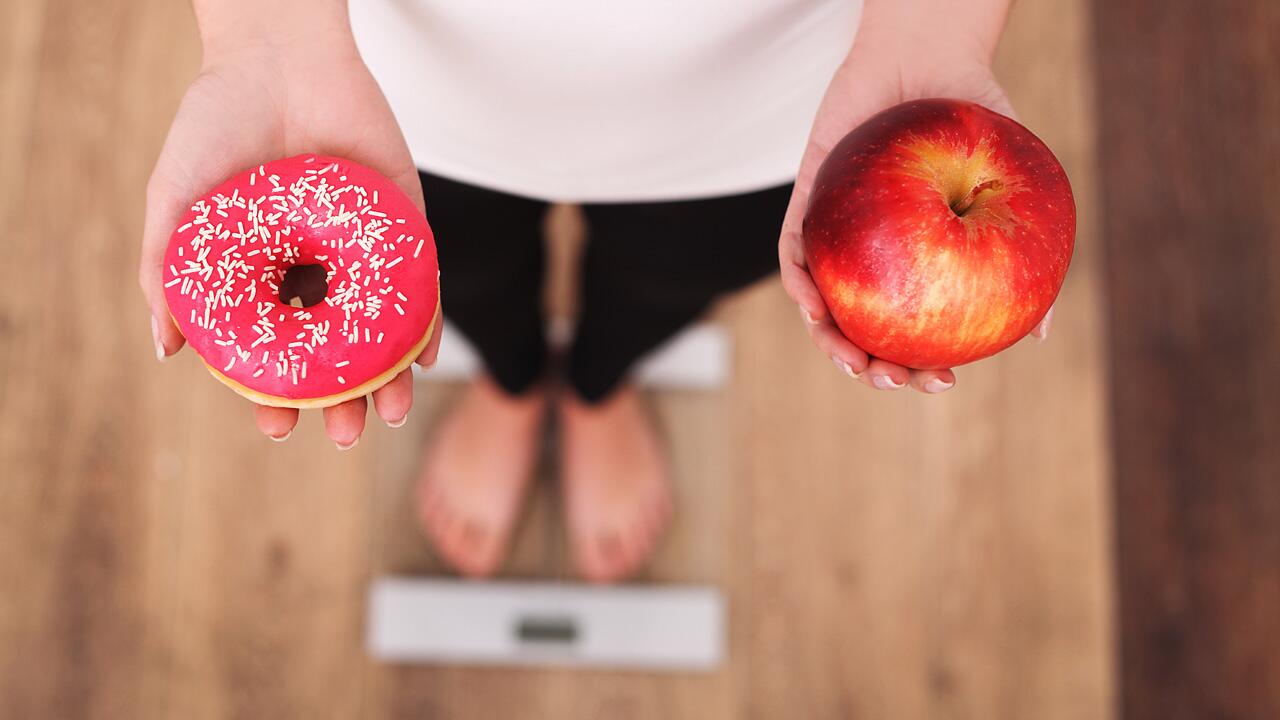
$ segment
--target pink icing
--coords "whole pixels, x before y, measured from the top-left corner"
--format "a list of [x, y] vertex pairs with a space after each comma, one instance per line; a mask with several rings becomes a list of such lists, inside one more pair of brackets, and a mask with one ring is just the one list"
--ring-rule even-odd
[[[165, 257], [164, 286], [170, 312], [191, 346], [212, 368], [253, 391], [291, 399], [326, 397], [352, 389], [391, 369], [423, 338], [437, 310], [438, 268], [432, 232], [425, 217], [399, 188], [383, 175], [348, 160], [311, 154], [271, 162], [235, 176], [194, 202], [172, 235]], [[323, 301], [302, 309], [281, 303], [278, 286], [290, 266], [317, 263], [327, 268], [328, 292]]]

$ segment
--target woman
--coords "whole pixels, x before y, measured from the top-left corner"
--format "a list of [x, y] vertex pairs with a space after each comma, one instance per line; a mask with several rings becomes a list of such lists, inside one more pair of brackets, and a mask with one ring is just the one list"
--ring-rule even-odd
[[[439, 246], [445, 312], [476, 345], [488, 369], [440, 423], [426, 454], [418, 491], [419, 517], [445, 559], [470, 576], [491, 574], [502, 562], [531, 475], [549, 406], [560, 421], [559, 459], [573, 556], [585, 578], [604, 582], [629, 575], [649, 557], [671, 512], [664, 448], [625, 374], [635, 359], [697, 317], [714, 299], [778, 270], [816, 345], [847, 375], [880, 390], [946, 391], [956, 382], [951, 370], [917, 371], [870, 357], [838, 333], [805, 267], [798, 232], [814, 174], [832, 144], [873, 113], [908, 99], [939, 96], [973, 100], [1008, 115], [1012, 112], [989, 67], [1010, 0], [973, 0], [960, 8], [944, 0], [788, 0], [575, 0], [464, 2], [445, 0], [356, 0], [349, 11], [344, 0], [195, 0], [205, 54], [202, 71], [184, 97], [149, 185], [140, 279], [150, 305], [158, 358], [174, 354], [185, 341], [169, 319], [160, 285], [160, 258], [175, 221], [191, 200], [236, 170], [305, 151], [345, 156], [384, 172], [416, 200], [424, 195]], [[541, 219], [550, 201], [582, 202], [591, 238], [583, 260], [582, 312], [561, 390], [550, 392], [538, 299], [542, 266]], [[354, 445], [364, 426], [367, 403], [362, 399], [324, 410], [326, 432], [343, 450]], [[413, 397], [408, 370], [372, 395], [376, 414], [393, 427], [403, 424]], [[256, 425], [274, 440], [289, 437], [298, 411], [257, 406]], [[418, 361], [430, 368], [438, 349], [438, 333]]]

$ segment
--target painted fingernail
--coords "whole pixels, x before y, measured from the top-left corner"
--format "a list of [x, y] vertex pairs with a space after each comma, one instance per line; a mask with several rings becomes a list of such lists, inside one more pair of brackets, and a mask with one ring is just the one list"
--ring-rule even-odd
[[905, 386], [905, 384], [895, 382], [892, 378], [887, 375], [877, 375], [873, 377], [873, 383], [875, 387], [884, 390], [894, 390], [899, 389]]
[[851, 378], [856, 379], [860, 378], [860, 374], [854, 372], [849, 364], [838, 358], [835, 357], [831, 358], [834, 365], [844, 373]]
[[351, 449], [358, 445], [360, 439], [358, 435], [352, 442], [348, 444], [344, 444], [335, 442], [336, 447], [340, 451], [346, 451]]
[[153, 314], [150, 318], [154, 347], [157, 360], [163, 362], [166, 357], [165, 349], [160, 339], [159, 326], [156, 318]]
[[399, 428], [403, 426], [407, 421], [407, 414], [398, 419], [394, 421], [386, 421], [387, 426], [391, 428]]
[[291, 429], [284, 434], [280, 436], [269, 436], [273, 442], [283, 442], [287, 440], [291, 437], [293, 430]]
[[925, 383], [924, 387], [927, 393], [940, 393], [945, 391], [954, 386], [954, 382], [947, 382], [939, 378], [932, 378]]

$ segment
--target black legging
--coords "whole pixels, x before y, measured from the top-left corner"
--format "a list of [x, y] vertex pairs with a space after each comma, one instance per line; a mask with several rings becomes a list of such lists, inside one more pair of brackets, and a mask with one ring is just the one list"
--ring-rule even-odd
[[[596, 402], [607, 396], [624, 377], [635, 360], [700, 316], [717, 297], [745, 286], [777, 270], [776, 243], [791, 190], [789, 185], [745, 194], [687, 201], [595, 204], [583, 205], [589, 237], [582, 263], [580, 316], [568, 362], [568, 382], [585, 401]], [[520, 394], [539, 380], [545, 371], [547, 351], [541, 302], [544, 265], [543, 218], [549, 203], [482, 188], [420, 172], [428, 213], [438, 248], [445, 315], [472, 341], [495, 381], [509, 393]]]

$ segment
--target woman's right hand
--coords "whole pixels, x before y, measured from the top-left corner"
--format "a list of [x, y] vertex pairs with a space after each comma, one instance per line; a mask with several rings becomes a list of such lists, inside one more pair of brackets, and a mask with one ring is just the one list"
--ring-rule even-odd
[[[169, 314], [161, 282], [163, 257], [170, 235], [193, 200], [237, 172], [268, 161], [308, 152], [344, 157], [372, 168], [392, 179], [422, 210], [422, 189], [401, 131], [383, 95], [359, 56], [341, 5], [329, 3], [325, 8], [341, 15], [314, 14], [307, 29], [285, 13], [274, 23], [262, 18], [246, 23], [243, 15], [208, 19], [197, 2], [205, 44], [204, 64], [181, 102], [147, 188], [139, 280], [150, 309], [156, 356], [160, 360], [179, 351], [185, 341]], [[326, 433], [343, 450], [355, 445], [365, 425], [366, 398], [359, 398], [324, 410]], [[412, 401], [412, 371], [406, 370], [372, 394], [376, 412], [389, 425], [398, 426], [408, 414]], [[276, 441], [290, 435], [299, 415], [296, 409], [255, 406], [258, 429]], [[435, 334], [417, 361], [428, 368], [435, 361], [441, 329], [437, 322]], [[262, 38], [244, 28], [262, 28]], [[226, 12], [215, 3], [207, 12]]]

